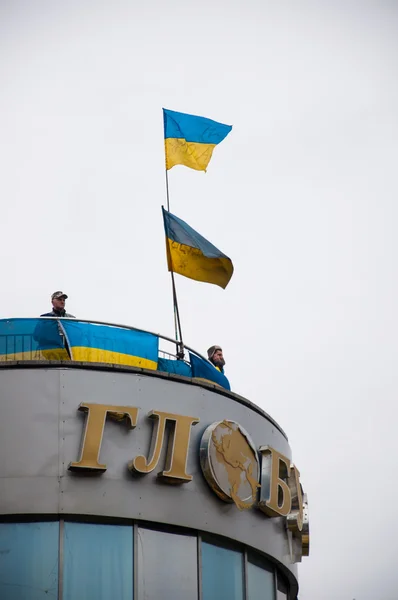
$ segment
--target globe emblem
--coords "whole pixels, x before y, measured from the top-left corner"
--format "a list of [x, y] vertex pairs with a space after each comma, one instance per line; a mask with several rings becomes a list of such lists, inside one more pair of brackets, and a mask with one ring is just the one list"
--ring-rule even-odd
[[236, 503], [238, 510], [250, 509], [256, 501], [257, 490], [260, 486], [259, 481], [259, 463], [255, 447], [248, 433], [237, 422], [226, 420], [211, 424], [205, 431], [202, 437], [200, 449], [200, 458], [202, 470], [207, 482], [212, 489], [223, 501]]

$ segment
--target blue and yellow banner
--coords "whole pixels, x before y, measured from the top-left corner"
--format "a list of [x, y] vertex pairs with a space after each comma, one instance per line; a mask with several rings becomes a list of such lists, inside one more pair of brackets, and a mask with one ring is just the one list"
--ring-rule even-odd
[[231, 259], [224, 254], [210, 242], [192, 228], [185, 222], [167, 211], [162, 207], [166, 239], [166, 246], [168, 265], [168, 270], [198, 281], [215, 284], [225, 289], [231, 278], [234, 270]]
[[67, 351], [64, 346], [64, 340], [62, 333], [56, 320], [48, 319], [4, 319], [0, 320], [0, 362], [18, 360], [69, 360], [69, 356]]
[[72, 360], [87, 362], [99, 362], [132, 366], [155, 370], [157, 369], [158, 355], [158, 336], [149, 333], [107, 325], [98, 325], [91, 323], [85, 323], [72, 320], [62, 320], [62, 325], [64, 329]]
[[82, 322], [72, 319], [39, 318], [33, 319], [0, 319], [0, 362], [38, 360], [77, 361], [134, 366], [183, 376], [218, 385], [230, 391], [228, 379], [210, 363], [190, 352], [190, 365], [181, 360], [174, 360], [158, 357], [159, 337], [153, 334], [121, 327]]
[[205, 171], [211, 158], [214, 149], [228, 134], [233, 127], [202, 117], [173, 111], [163, 108], [166, 165], [166, 169], [169, 170], [174, 166], [180, 164], [196, 170], [201, 170]]
[[173, 374], [187, 377], [192, 378], [192, 370], [190, 365], [183, 360], [168, 359], [159, 357], [158, 362], [158, 366], [157, 370], [160, 371]]
[[228, 380], [226, 376], [217, 369], [209, 362], [197, 356], [190, 352], [189, 354], [192, 371], [192, 376], [193, 378], [218, 385], [230, 391], [230, 385]]

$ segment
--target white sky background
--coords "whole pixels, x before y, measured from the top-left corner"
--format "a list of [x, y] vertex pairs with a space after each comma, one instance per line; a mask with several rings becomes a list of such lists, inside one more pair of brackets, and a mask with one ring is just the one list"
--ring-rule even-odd
[[398, 48], [398, 2], [364, 1], [285, 2], [212, 0], [193, 3], [178, 1], [131, 2], [0, 0], [0, 166], [2, 287], [0, 317], [33, 316], [50, 309], [49, 295], [59, 288], [70, 294], [66, 309], [79, 317], [131, 324], [173, 336], [173, 321], [170, 277], [167, 271], [160, 204], [165, 203], [162, 107], [202, 115], [233, 125], [233, 131], [215, 151], [207, 175], [178, 166], [169, 171], [171, 209], [232, 258], [236, 270], [227, 290], [176, 276], [185, 341], [202, 353], [215, 342], [223, 346], [233, 389], [265, 408], [287, 432], [310, 504], [311, 554], [299, 567], [300, 600], [396, 600], [398, 593], [396, 497], [397, 493], [397, 401], [398, 289], [395, 263], [397, 254]]

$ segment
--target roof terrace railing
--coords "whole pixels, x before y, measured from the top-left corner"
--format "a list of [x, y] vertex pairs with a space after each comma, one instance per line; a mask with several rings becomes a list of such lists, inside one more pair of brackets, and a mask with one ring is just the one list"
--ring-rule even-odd
[[[69, 361], [88, 362], [139, 367], [204, 380], [230, 390], [228, 379], [221, 373], [204, 357], [189, 347], [184, 345], [189, 360], [181, 360], [178, 352], [180, 348], [175, 340], [163, 335], [128, 326], [104, 322], [51, 317], [39, 318], [16, 318], [0, 320], [0, 364], [12, 361]], [[175, 353], [159, 347], [160, 339], [163, 345], [168, 345], [170, 350], [177, 348]]]

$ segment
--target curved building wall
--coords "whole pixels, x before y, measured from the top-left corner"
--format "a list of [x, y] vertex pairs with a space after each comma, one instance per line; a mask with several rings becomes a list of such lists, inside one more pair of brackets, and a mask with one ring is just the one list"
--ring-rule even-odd
[[[249, 433], [255, 447], [270, 446], [290, 459], [291, 453], [286, 437], [276, 424], [259, 410], [237, 397], [176, 379], [116, 370], [48, 366], [44, 368], [2, 368], [0, 372], [0, 512], [6, 522], [0, 523], [0, 544], [9, 538], [22, 548], [46, 546], [45, 540], [31, 541], [40, 530], [51, 537], [51, 544], [59, 548], [61, 581], [57, 580], [61, 598], [88, 598], [92, 596], [71, 594], [65, 586], [72, 585], [73, 573], [82, 570], [79, 566], [92, 559], [96, 565], [86, 565], [105, 578], [106, 548], [112, 548], [111, 536], [115, 536], [114, 548], [106, 562], [113, 561], [121, 582], [126, 577], [126, 589], [112, 598], [136, 598], [161, 598], [160, 589], [173, 574], [173, 565], [181, 565], [179, 590], [191, 585], [192, 591], [172, 598], [231, 598], [253, 600], [269, 596], [255, 594], [256, 588], [279, 585], [279, 596], [294, 598], [297, 590], [296, 567], [293, 563], [291, 545], [283, 517], [269, 518], [257, 508], [239, 511], [234, 503], [223, 502], [209, 486], [202, 473], [199, 458], [202, 436], [210, 424], [227, 420], [238, 423]], [[146, 474], [136, 474], [127, 466], [139, 455], [145, 457], [147, 465], [154, 452], [155, 419], [149, 415], [153, 412], [192, 417], [186, 464], [179, 467], [193, 478], [175, 486], [157, 476], [166, 470], [176, 443], [168, 427], [156, 467]], [[87, 436], [87, 414], [78, 409], [81, 404], [137, 408], [136, 426], [130, 429], [119, 420], [106, 419], [98, 459], [107, 470], [69, 469], [71, 463], [79, 463]], [[227, 595], [215, 594], [217, 576], [230, 574], [234, 582]], [[0, 587], [8, 568], [0, 549]], [[84, 551], [84, 544], [91, 539], [96, 552]], [[74, 559], [69, 563], [67, 545]], [[91, 523], [75, 523], [83, 517]], [[35, 523], [19, 522], [34, 519]]]

